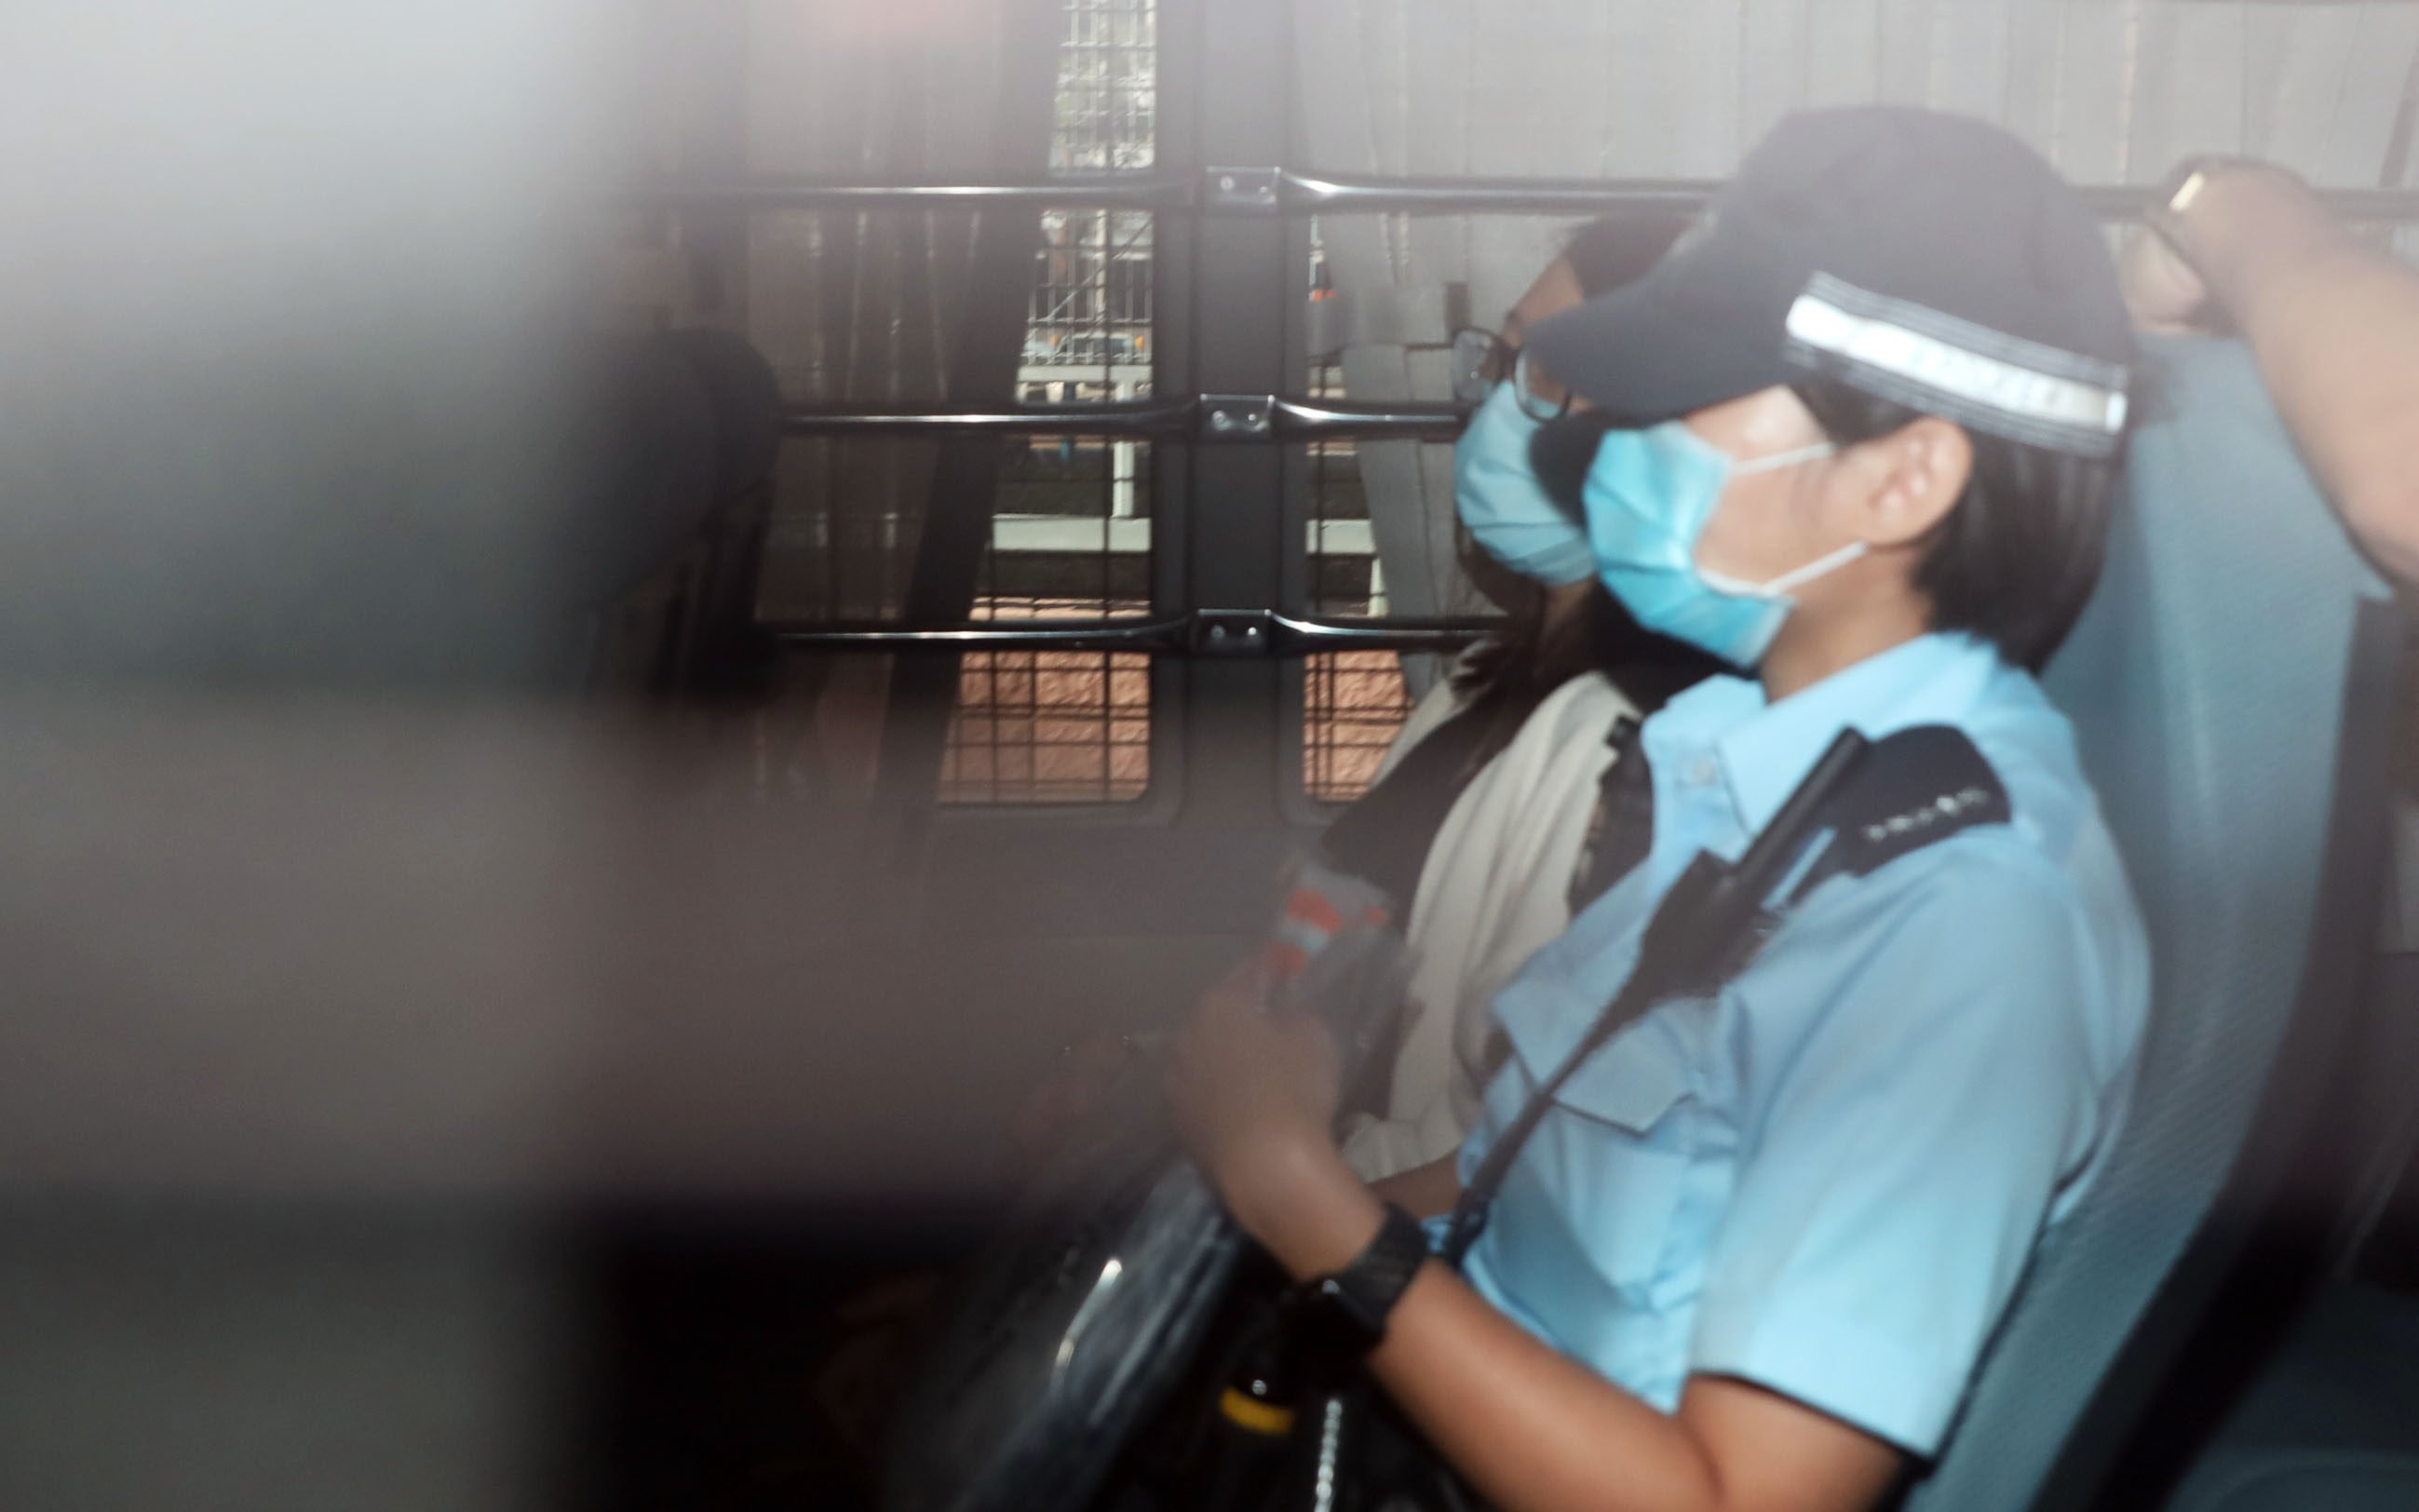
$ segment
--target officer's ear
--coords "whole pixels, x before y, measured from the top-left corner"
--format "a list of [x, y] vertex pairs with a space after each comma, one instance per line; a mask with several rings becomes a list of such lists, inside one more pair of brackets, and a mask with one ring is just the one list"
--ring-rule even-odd
[[1855, 479], [1852, 529], [1857, 537], [1877, 548], [1910, 545], [1924, 538], [1939, 525], [1964, 492], [1974, 465], [1972, 439], [1960, 425], [1939, 417], [1920, 416], [1891, 432], [1858, 444], [1841, 456], [1841, 467]]

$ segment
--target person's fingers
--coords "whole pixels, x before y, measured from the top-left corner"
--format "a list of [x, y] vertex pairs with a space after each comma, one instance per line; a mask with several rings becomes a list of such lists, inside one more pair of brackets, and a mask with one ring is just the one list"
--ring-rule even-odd
[[2211, 296], [2204, 281], [2166, 239], [2146, 226], [2132, 231], [2119, 256], [2120, 293], [2137, 326], [2147, 330], [2173, 332], [2191, 332], [2205, 316]]

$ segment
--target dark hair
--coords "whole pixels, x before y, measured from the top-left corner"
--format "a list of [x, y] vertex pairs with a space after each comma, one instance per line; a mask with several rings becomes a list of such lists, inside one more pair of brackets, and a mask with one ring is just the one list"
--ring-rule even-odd
[[1622, 426], [1613, 417], [1598, 409], [1581, 409], [1543, 424], [1530, 440], [1529, 461], [1544, 493], [1569, 519], [1584, 528], [1586, 518], [1584, 498], [1585, 482], [1606, 434]]
[[[1931, 545], [1912, 580], [1929, 600], [1934, 629], [1967, 633], [1994, 644], [2007, 661], [2034, 671], [2047, 662], [2080, 613], [2097, 582], [2122, 466], [2122, 449], [2111, 458], [2086, 458], [1969, 429], [1974, 463], [1964, 492], [1934, 529]], [[1925, 413], [1830, 379], [1810, 379], [1792, 387], [1830, 439], [1843, 446], [1887, 436]]]
[[1634, 281], [1653, 267], [1694, 223], [1694, 216], [1678, 210], [1646, 209], [1612, 213], [1581, 224], [1572, 232], [1563, 256], [1574, 271], [1584, 296], [1591, 299]]

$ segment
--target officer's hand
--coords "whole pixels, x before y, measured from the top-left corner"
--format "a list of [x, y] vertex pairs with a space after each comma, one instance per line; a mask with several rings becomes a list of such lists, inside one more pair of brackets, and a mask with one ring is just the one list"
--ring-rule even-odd
[[1322, 1023], [1309, 1013], [1271, 1013], [1265, 1006], [1253, 973], [1243, 969], [1210, 990], [1172, 1045], [1164, 1084], [1178, 1131], [1205, 1171], [1234, 1206], [1240, 1193], [1306, 1149], [1333, 1149], [1332, 1126], [1340, 1094], [1340, 1066], [1333, 1040]]
[[2146, 332], [2174, 334], [2208, 330], [2215, 314], [2209, 285], [2165, 238], [2139, 226], [2130, 233], [2120, 261], [2120, 285], [2124, 301], [2136, 328]]

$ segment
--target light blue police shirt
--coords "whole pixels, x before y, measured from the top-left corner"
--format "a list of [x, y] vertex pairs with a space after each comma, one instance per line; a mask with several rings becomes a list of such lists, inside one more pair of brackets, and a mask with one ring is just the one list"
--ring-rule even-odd
[[1641, 737], [1653, 777], [1654, 839], [1647, 859], [1590, 907], [1500, 995], [1496, 1011], [1514, 1049], [1461, 1155], [1465, 1180], [1535, 1086], [1550, 1075], [1624, 982], [1653, 907], [1700, 848], [1734, 859], [1843, 727], [1875, 737], [1917, 724], [1952, 724], [1973, 741], [2010, 792], [2013, 823], [1970, 828], [1857, 878], [1819, 886], [1745, 971], [1715, 998], [1666, 1002], [1623, 1029], [1572, 1078], [1509, 1173], [1466, 1270], [1476, 1288], [1531, 1331], [1668, 1412], [1692, 1372], [1743, 1377], [1925, 1456], [1938, 1449], [1990, 1333], [2039, 1239], [2072, 1207], [2109, 1149], [2126, 1104], [2149, 998], [2146, 936], [2121, 867], [2078, 764], [2068, 723], [2026, 675], [1969, 637], [1932, 634], [1869, 659], [1773, 704], [1754, 681], [1718, 677], [1681, 695], [1645, 722]]

